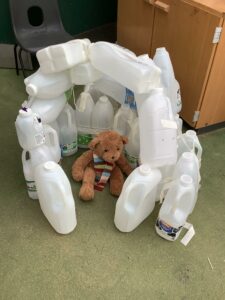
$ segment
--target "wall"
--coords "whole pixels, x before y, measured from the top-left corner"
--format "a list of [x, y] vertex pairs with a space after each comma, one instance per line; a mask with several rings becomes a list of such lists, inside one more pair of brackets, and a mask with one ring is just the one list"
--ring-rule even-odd
[[[65, 28], [70, 34], [74, 35], [100, 26], [109, 23], [116, 22], [117, 0], [58, 0], [63, 22]], [[9, 7], [8, 0], [0, 0], [0, 43], [14, 43], [14, 37], [11, 26]]]

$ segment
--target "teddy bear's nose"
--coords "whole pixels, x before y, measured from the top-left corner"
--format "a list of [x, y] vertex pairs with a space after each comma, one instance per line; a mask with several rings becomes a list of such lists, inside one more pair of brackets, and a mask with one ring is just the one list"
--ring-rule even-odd
[[113, 159], [115, 159], [115, 156], [110, 157]]

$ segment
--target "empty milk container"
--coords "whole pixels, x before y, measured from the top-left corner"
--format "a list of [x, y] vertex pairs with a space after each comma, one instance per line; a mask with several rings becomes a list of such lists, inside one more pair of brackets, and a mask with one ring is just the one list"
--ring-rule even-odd
[[111, 130], [113, 125], [114, 114], [114, 110], [112, 105], [110, 101], [107, 96], [101, 96], [95, 105], [92, 113], [91, 122], [91, 126], [93, 129], [102, 130]]
[[23, 150], [22, 155], [22, 161], [24, 177], [26, 182], [26, 186], [28, 194], [31, 199], [38, 199], [37, 191], [36, 189], [36, 185], [34, 177], [34, 172], [29, 155], [29, 151]]
[[41, 209], [47, 219], [56, 232], [63, 234], [67, 234], [73, 231], [77, 224], [75, 208], [75, 204], [70, 184], [68, 179], [62, 168], [54, 162], [50, 161], [45, 163], [38, 166], [35, 170], [35, 180]]
[[69, 156], [77, 152], [77, 127], [75, 119], [75, 113], [73, 108], [67, 103], [64, 108], [64, 109], [59, 116], [57, 120], [59, 127], [60, 132], [59, 133], [59, 138], [62, 154], [62, 156]]
[[61, 150], [59, 141], [59, 137], [57, 131], [49, 125], [47, 124], [45, 124], [44, 127], [44, 132], [46, 140], [45, 145], [47, 145], [51, 153], [53, 158], [52, 160], [58, 163], [60, 162], [61, 158]]
[[90, 62], [87, 62], [76, 65], [75, 67], [74, 67], [70, 69], [70, 74], [71, 82], [76, 85], [84, 85], [92, 83], [98, 80], [102, 77], [102, 73], [95, 68], [94, 67]]
[[19, 110], [19, 113], [16, 119], [15, 123], [17, 135], [20, 146], [24, 149], [29, 150], [44, 144], [45, 142], [45, 138], [42, 124], [41, 119], [37, 114], [33, 113], [31, 109], [29, 108], [24, 108]]
[[160, 209], [158, 219], [157, 219], [155, 228], [157, 233], [162, 237], [170, 241], [173, 241], [177, 239], [182, 229], [185, 224], [188, 217], [191, 212], [193, 207], [193, 203], [195, 202], [195, 188], [193, 183], [193, 179], [188, 175], [181, 175], [180, 178], [173, 183], [168, 192]]
[[171, 165], [176, 163], [177, 159], [177, 126], [172, 114], [170, 101], [165, 95], [162, 88], [152, 90], [149, 96], [147, 94], [145, 98], [137, 96], [139, 121], [140, 139], [140, 159], [141, 163], [148, 164], [153, 168], [160, 167], [166, 165]]
[[169, 54], [165, 48], [161, 47], [162, 48], [157, 48], [153, 60], [157, 66], [161, 69], [161, 81], [163, 86], [165, 90], [166, 95], [168, 96], [171, 102], [172, 108], [174, 115], [182, 110], [181, 109], [182, 105], [180, 91], [180, 87], [178, 82], [175, 78], [173, 67], [170, 58]]
[[26, 90], [27, 92], [30, 96], [42, 99], [51, 99], [56, 98], [60, 96], [66, 91], [72, 87], [72, 84], [70, 80], [69, 73], [67, 72], [62, 72], [51, 74], [43, 74], [40, 70], [40, 69], [24, 80], [26, 86]]
[[129, 106], [123, 105], [118, 109], [118, 110], [114, 117], [113, 128], [113, 129], [122, 135], [128, 136], [130, 129], [130, 128], [132, 125], [132, 123], [136, 116], [136, 114]]
[[196, 132], [193, 130], [188, 130], [183, 134], [177, 137], [179, 138], [177, 139], [178, 145], [178, 150], [177, 148], [178, 155], [178, 159], [179, 159], [183, 152], [194, 152], [196, 155], [201, 165], [202, 149], [202, 147], [197, 136]]
[[115, 213], [114, 222], [116, 226], [120, 231], [125, 232], [129, 232], [133, 230], [150, 215], [153, 210], [155, 205], [155, 201], [157, 186], [161, 179], [161, 175], [160, 171], [156, 169], [152, 169], [147, 165], [141, 165], [132, 172], [126, 180], [123, 187], [122, 191], [117, 201]]

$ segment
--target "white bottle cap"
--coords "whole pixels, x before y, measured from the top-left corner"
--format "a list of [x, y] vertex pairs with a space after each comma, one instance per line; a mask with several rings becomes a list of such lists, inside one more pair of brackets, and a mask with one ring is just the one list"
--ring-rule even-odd
[[19, 110], [19, 114], [21, 117], [25, 117], [25, 118], [31, 115], [32, 114], [32, 110], [30, 108], [26, 108], [26, 110], [22, 109]]
[[196, 136], [197, 135], [195, 131], [193, 130], [187, 130], [185, 134], [189, 136]]
[[187, 160], [189, 160], [193, 159], [194, 155], [194, 153], [190, 152], [184, 152], [182, 155], [183, 158]]
[[30, 84], [27, 85], [26, 88], [27, 93], [32, 96], [36, 96], [37, 92], [37, 87], [34, 85], [30, 83]]
[[166, 51], [166, 48], [164, 47], [160, 47], [156, 49], [157, 54], [158, 53], [162, 53]]
[[47, 161], [49, 162], [44, 163], [44, 169], [50, 171], [52, 171], [56, 168], [57, 164], [56, 163], [52, 161]]
[[193, 180], [191, 176], [185, 174], [181, 175], [180, 180], [180, 181], [182, 184], [182, 185], [186, 186], [190, 186], [193, 182]]
[[99, 98], [99, 102], [100, 101], [104, 103], [108, 102], [108, 97], [106, 96], [102, 96]]
[[151, 173], [151, 169], [149, 165], [145, 164], [142, 164], [139, 168], [139, 172], [143, 175], [149, 175]]

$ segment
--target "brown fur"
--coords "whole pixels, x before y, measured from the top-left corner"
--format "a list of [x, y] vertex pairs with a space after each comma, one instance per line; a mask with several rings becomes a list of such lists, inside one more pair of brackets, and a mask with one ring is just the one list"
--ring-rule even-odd
[[112, 195], [118, 196], [120, 195], [124, 181], [123, 173], [128, 175], [132, 172], [132, 168], [131, 168], [123, 154], [123, 147], [128, 141], [127, 137], [119, 135], [116, 131], [106, 131], [99, 134], [90, 142], [89, 147], [91, 149], [87, 151], [80, 156], [74, 163], [72, 167], [72, 176], [75, 181], [82, 181], [82, 185], [80, 189], [79, 196], [81, 199], [86, 201], [94, 199], [94, 188], [95, 174], [93, 160], [93, 153], [97, 154], [98, 156], [102, 158], [107, 162], [113, 163], [113, 169], [111, 173], [110, 180], [110, 191]]

